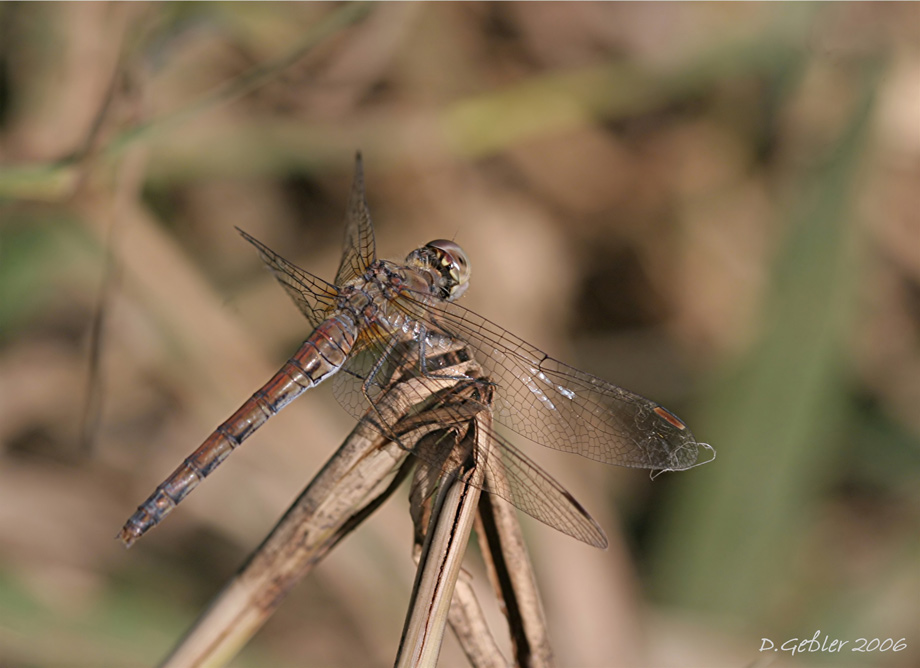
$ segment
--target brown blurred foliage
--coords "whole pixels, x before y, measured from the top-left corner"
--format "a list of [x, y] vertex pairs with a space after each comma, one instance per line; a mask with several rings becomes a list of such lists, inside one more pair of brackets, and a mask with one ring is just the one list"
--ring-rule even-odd
[[[660, 401], [682, 415], [719, 456], [705, 468], [656, 478], [527, 448], [593, 512], [612, 539], [608, 552], [598, 552], [532, 522], [527, 524], [560, 666], [752, 666], [763, 639], [812, 638], [907, 638], [902, 652], [775, 654], [779, 665], [915, 665], [920, 659], [920, 531], [920, 5], [915, 3], [729, 4], [549, 3], [383, 3], [366, 6], [301, 3], [0, 3], [0, 666], [147, 666], [162, 656], [348, 432], [350, 421], [323, 387], [271, 422], [159, 528], [127, 553], [111, 538], [140, 500], [273, 372], [306, 334], [306, 324], [234, 229], [238, 225], [303, 267], [330, 279], [335, 271], [354, 150], [362, 149], [380, 256], [398, 258], [432, 238], [456, 238], [475, 266], [466, 305], [575, 365]], [[411, 531], [405, 505], [391, 502], [330, 556], [297, 590], [234, 665], [387, 665], [393, 659], [411, 582]], [[442, 656], [444, 666], [464, 663], [450, 639]]]

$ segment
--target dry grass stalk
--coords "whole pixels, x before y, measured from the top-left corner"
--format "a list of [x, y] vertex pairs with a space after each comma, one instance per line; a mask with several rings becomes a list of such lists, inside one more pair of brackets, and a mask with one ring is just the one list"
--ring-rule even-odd
[[[489, 450], [492, 416], [490, 407], [478, 401], [477, 386], [471, 385], [465, 402], [459, 399], [449, 410], [455, 416], [465, 410], [476, 412], [466, 425], [457, 425], [449, 431], [432, 433], [416, 446], [431, 450], [418, 469], [413, 482], [411, 507], [416, 530], [416, 552], [419, 556], [419, 569], [397, 662], [398, 666], [435, 666], [445, 620], [445, 608], [450, 601], [448, 619], [471, 664], [478, 668], [488, 668], [508, 665], [490, 631], [474, 592], [460, 567], [471, 525], [469, 520], [474, 519], [487, 571], [509, 624], [515, 665], [540, 667], [553, 665], [553, 655], [547, 633], [547, 626], [534, 575], [515, 511], [510, 504], [490, 494], [479, 495], [478, 490], [463, 483], [467, 480], [478, 486], [501, 488], [508, 483], [491, 479], [503, 475], [503, 467], [485, 465], [489, 458], [500, 454]], [[441, 489], [437, 499], [433, 502], [435, 488]]]
[[[277, 608], [288, 591], [347, 534], [355, 528], [395, 490], [415, 460], [407, 460], [409, 444], [415, 449], [436, 448], [443, 460], [437, 466], [422, 460], [413, 490], [418, 499], [414, 507], [429, 503], [434, 487], [441, 489], [433, 511], [428, 507], [416, 515], [416, 543], [420, 546], [427, 535], [431, 536], [430, 546], [420, 562], [419, 575], [408, 619], [399, 665], [435, 665], [460, 564], [479, 504], [479, 492], [483, 482], [482, 457], [487, 457], [492, 411], [461, 392], [454, 403], [417, 413], [396, 414], [397, 407], [416, 406], [431, 390], [448, 389], [460, 378], [476, 377], [480, 369], [470, 360], [449, 369], [443, 380], [415, 378], [397, 383], [376, 404], [377, 411], [370, 411], [296, 501], [236, 577], [222, 591], [162, 665], [172, 668], [186, 668], [223, 665], [238, 651]], [[379, 418], [396, 425], [394, 439], [384, 436], [373, 424]], [[419, 518], [424, 517], [432, 528], [423, 531]]]
[[[309, 570], [395, 490], [407, 469], [402, 468], [409, 451], [383, 435], [365, 418], [355, 429], [295, 502], [241, 570], [212, 603], [162, 665], [172, 668], [186, 668], [221, 665], [232, 657], [278, 607], [286, 594]], [[412, 443], [427, 432], [420, 416], [403, 417], [392, 413], [392, 406], [413, 406], [432, 385], [430, 378], [423, 384], [414, 379], [397, 384], [376, 405], [387, 424], [396, 424], [396, 435], [405, 442]], [[444, 380], [444, 386], [456, 381]]]
[[[484, 471], [478, 460], [481, 447], [487, 444], [491, 415], [490, 411], [481, 411], [470, 423], [461, 440], [457, 431], [432, 433], [419, 445], [437, 447], [446, 454], [464, 452], [461, 462], [446, 477], [442, 475], [438, 493], [428, 513], [414, 513], [416, 521], [416, 549], [418, 569], [396, 662], [398, 668], [436, 666], [453, 595], [478, 505]], [[428, 465], [424, 462], [417, 467], [422, 474], [416, 476], [414, 489], [422, 487]], [[426, 527], [421, 526], [419, 520], [426, 514], [430, 516]], [[427, 500], [432, 499], [425, 489]]]
[[[498, 600], [502, 602], [504, 612], [508, 620], [515, 662], [517, 666], [544, 667], [553, 665], [553, 654], [548, 635], [548, 628], [532, 565], [523, 538], [516, 511], [508, 502], [487, 493], [480, 498], [476, 527], [484, 560]], [[487, 475], [501, 475], [501, 469], [490, 466]]]
[[272, 532], [242, 569], [212, 603], [162, 665], [172, 668], [187, 668], [222, 665], [236, 653], [275, 611], [291, 588], [346, 535], [393, 491], [401, 478], [398, 471], [409, 453], [361, 422], [290, 508]]

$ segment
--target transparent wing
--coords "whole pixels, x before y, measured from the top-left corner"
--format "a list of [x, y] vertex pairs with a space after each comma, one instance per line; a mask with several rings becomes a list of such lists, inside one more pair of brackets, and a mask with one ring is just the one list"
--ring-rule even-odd
[[[395, 343], [386, 346], [384, 337], [369, 334], [365, 329], [360, 334], [346, 362], [338, 373], [332, 378], [333, 392], [340, 405], [357, 420], [361, 419], [367, 411], [370, 405], [376, 403], [380, 395], [391, 383], [385, 379], [391, 379], [397, 373], [397, 367], [406, 364], [406, 350], [414, 345], [411, 340], [402, 344], [397, 348]], [[396, 334], [391, 334], [390, 341], [396, 341]], [[370, 376], [374, 376], [371, 383], [364, 382]]]
[[[487, 409], [495, 388], [488, 380], [479, 377], [478, 367], [464, 346], [451, 345], [436, 351], [428, 350], [428, 362], [440, 368], [428, 370], [430, 375], [417, 375], [417, 359], [410, 346], [387, 346], [383, 351], [378, 340], [368, 340], [366, 361], [385, 354], [389, 359], [386, 363], [371, 365], [380, 372], [370, 376], [373, 400], [383, 415], [399, 416], [398, 421], [391, 421], [387, 426], [407, 449], [445, 475], [456, 475], [455, 460], [448, 451], [456, 447], [462, 434], [469, 429], [486, 429], [474, 416]], [[500, 435], [489, 429], [484, 435], [489, 452], [477, 454], [477, 461], [487, 471], [480, 488], [500, 497], [536, 519], [566, 534], [596, 547], [606, 547], [607, 541], [603, 531], [577, 500], [547, 473]], [[352, 412], [359, 412], [374, 418], [366, 400], [356, 402], [355, 382], [366, 369], [354, 366], [352, 375], [339, 385], [339, 390], [348, 389], [349, 393], [337, 395]], [[398, 436], [405, 433], [407, 421], [417, 428], [426, 424], [437, 429], [442, 434], [433, 447], [422, 440]], [[409, 379], [428, 390], [419, 394], [426, 397], [417, 403], [418, 395], [413, 393], [411, 403], [403, 396], [388, 390]]]
[[488, 471], [482, 489], [502, 498], [532, 517], [566, 534], [593, 546], [606, 548], [608, 543], [604, 532], [583, 506], [559, 483], [505, 439], [493, 432], [490, 437], [494, 445], [489, 457], [484, 460]]
[[[683, 470], [696, 465], [700, 447], [712, 450], [708, 445], [698, 443], [682, 421], [659, 404], [560, 362], [490, 321], [456, 304], [432, 299], [424, 294], [413, 297], [404, 295], [393, 303], [418, 319], [425, 336], [465, 342], [495, 388], [493, 410], [495, 419], [515, 432], [541, 445], [609, 464], [658, 470]], [[434, 374], [438, 372], [425, 370], [419, 372]]]
[[[377, 322], [372, 329], [366, 328], [361, 331], [348, 359], [332, 382], [335, 399], [354, 417], [360, 420], [371, 405], [377, 404], [383, 394], [395, 384], [412, 379], [429, 396], [435, 396], [445, 388], [444, 369], [473, 360], [466, 341], [422, 331], [407, 334], [405, 330], [387, 331]], [[447, 377], [452, 381], [478, 379], [481, 374], [466, 375], [451, 371]], [[412, 404], [395, 406], [398, 414], [406, 414], [419, 409]]]
[[289, 262], [243, 230], [236, 228], [241, 235], [258, 250], [260, 257], [314, 328], [324, 321], [328, 313], [334, 306], [338, 291], [336, 287]]
[[335, 278], [335, 283], [340, 286], [352, 279], [364, 274], [369, 266], [376, 260], [374, 233], [366, 200], [363, 173], [363, 162], [360, 152], [356, 154], [354, 179], [350, 193], [346, 215], [346, 226], [342, 259]]

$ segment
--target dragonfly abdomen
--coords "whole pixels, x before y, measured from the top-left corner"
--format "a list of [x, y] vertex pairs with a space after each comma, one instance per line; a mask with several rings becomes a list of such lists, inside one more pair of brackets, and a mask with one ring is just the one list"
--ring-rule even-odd
[[301, 394], [335, 373], [342, 365], [355, 342], [356, 332], [354, 323], [348, 315], [340, 314], [321, 323], [299, 349], [267, 383], [257, 391], [228, 419], [224, 422], [165, 480], [155, 490], [124, 525], [118, 537], [127, 547], [167, 515], [246, 439], [269, 419]]

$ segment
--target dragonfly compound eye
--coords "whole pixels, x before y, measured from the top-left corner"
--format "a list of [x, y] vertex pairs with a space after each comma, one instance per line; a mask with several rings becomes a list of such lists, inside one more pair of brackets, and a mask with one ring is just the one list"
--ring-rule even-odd
[[444, 282], [442, 286], [442, 295], [446, 300], [451, 301], [458, 299], [468, 288], [471, 271], [471, 267], [466, 254], [460, 246], [451, 240], [436, 240], [429, 243], [424, 247], [433, 255], [431, 265], [441, 276]]

